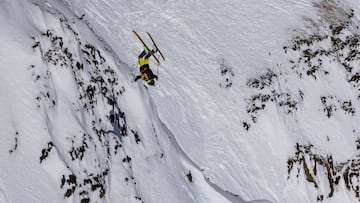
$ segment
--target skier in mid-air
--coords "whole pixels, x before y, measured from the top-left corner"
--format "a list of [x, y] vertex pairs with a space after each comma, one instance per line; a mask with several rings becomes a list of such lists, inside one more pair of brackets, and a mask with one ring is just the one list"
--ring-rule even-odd
[[137, 76], [136, 77], [134, 81], [136, 81], [141, 78], [142, 79], [147, 82], [147, 84], [153, 86], [155, 85], [155, 81], [154, 79], [158, 80], [158, 76], [154, 74], [149, 65], [149, 57], [153, 54], [157, 52], [157, 49], [155, 48], [152, 50], [150, 51], [153, 53], [149, 53], [151, 52], [145, 48], [138, 57], [138, 61], [140, 68], [140, 72], [141, 74]]

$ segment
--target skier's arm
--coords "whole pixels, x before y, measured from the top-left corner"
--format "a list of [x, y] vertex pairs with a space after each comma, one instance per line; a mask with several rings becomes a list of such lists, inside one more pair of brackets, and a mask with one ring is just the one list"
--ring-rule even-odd
[[135, 82], [142, 77], [141, 76], [141, 75], [137, 76], [136, 77], [134, 81], [135, 81]]

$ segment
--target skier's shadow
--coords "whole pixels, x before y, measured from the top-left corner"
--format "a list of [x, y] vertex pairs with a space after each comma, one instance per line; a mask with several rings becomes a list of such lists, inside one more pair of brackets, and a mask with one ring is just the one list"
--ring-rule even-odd
[[122, 143], [122, 134], [120, 126], [119, 113], [115, 111], [114, 107], [109, 113], [110, 117], [109, 117], [111, 124], [113, 128], [113, 130], [110, 130], [105, 132], [106, 134], [111, 133], [115, 134], [119, 139]]

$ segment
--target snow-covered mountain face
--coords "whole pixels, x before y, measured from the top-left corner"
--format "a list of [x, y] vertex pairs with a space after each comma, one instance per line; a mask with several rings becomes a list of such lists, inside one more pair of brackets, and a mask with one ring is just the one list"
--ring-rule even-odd
[[[1, 69], [0, 102], [0, 202], [243, 202], [359, 202], [360, 189], [359, 170], [360, 128], [358, 124], [360, 104], [360, 51], [359, 19], [360, 3], [352, 1], [318, 0], [314, 1], [256, 0], [144, 1], [32, 0], [28, 1], [2, 0], [0, 4], [1, 45], [0, 52]], [[143, 48], [131, 30], [137, 30], [147, 43], [151, 44], [145, 33], [150, 31], [167, 60], [158, 68], [154, 60], [150, 59], [150, 67], [160, 76], [155, 87], [148, 87], [141, 81], [133, 82], [133, 74], [137, 67], [137, 57]]]

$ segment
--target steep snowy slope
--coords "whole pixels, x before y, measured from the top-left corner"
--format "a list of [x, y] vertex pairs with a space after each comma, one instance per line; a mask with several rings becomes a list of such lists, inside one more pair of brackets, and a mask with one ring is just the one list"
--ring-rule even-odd
[[[23, 1], [3, 0], [0, 4], [1, 41], [0, 58], [2, 69], [0, 91], [0, 161], [0, 202], [240, 202], [255, 200], [259, 202], [359, 202], [359, 129], [358, 125], [359, 93], [359, 12], [360, 6], [357, 2], [321, 1], [247, 0], [153, 1], [108, 1], [53, 0], [44, 2], [39, 0]], [[142, 47], [131, 30], [136, 30], [145, 37], [145, 31], [151, 32], [167, 59], [159, 68], [159, 80], [156, 87], [147, 88], [140, 82], [134, 83], [132, 74]], [[151, 60], [151, 67], [156, 68], [156, 64]]]
[[[98, 32], [107, 37], [116, 52], [123, 56], [127, 64], [135, 64], [134, 57], [140, 48], [134, 49], [139, 44], [129, 30], [149, 31], [156, 36], [168, 59], [160, 68], [161, 81], [151, 95], [158, 108], [160, 118], [168, 126], [187, 155], [199, 165], [210, 180], [224, 189], [248, 199], [264, 198], [277, 202], [313, 202], [319, 199], [330, 202], [349, 201], [356, 197], [356, 178], [353, 186], [349, 186], [348, 179], [352, 179], [353, 175], [346, 174], [348, 161], [356, 157], [358, 91], [351, 86], [351, 81], [357, 82], [355, 68], [349, 72], [339, 57], [340, 52], [335, 46], [346, 46], [343, 55], [344, 60], [350, 53], [356, 58], [358, 24], [357, 12], [360, 6], [355, 2], [323, 1], [205, 1], [187, 2], [165, 1], [99, 2], [73, 1], [70, 5], [79, 15], [84, 14], [92, 24], [101, 27]], [[292, 158], [299, 156], [298, 166], [302, 175], [298, 180], [293, 172], [288, 179], [288, 167], [294, 171]], [[306, 146], [315, 146], [310, 153], [306, 149], [301, 156], [302, 148], [295, 143]], [[328, 116], [327, 111], [332, 105], [338, 110], [334, 116]], [[333, 157], [336, 163], [332, 165], [328, 157]], [[313, 170], [312, 178], [307, 172], [309, 168]], [[315, 162], [311, 154], [322, 161]], [[322, 48], [326, 57], [320, 55]], [[333, 30], [340, 26], [339, 33]], [[353, 45], [349, 44], [349, 39], [353, 39]], [[351, 169], [356, 173], [356, 167]], [[316, 56], [310, 58], [309, 54]]]
[[51, 2], [33, 1], [28, 2], [14, 1], [2, 1], [1, 6], [1, 39], [4, 45], [1, 50], [3, 73], [1, 77], [1, 122], [1, 133], [0, 202], [196, 202], [219, 202], [240, 201], [238, 197], [224, 191], [209, 183], [196, 166], [178, 146], [172, 134], [159, 119], [156, 110], [149, 97], [146, 88], [131, 81], [130, 67], [123, 63], [100, 36], [93, 31], [84, 20], [73, 15], [62, 2], [55, 1]]

